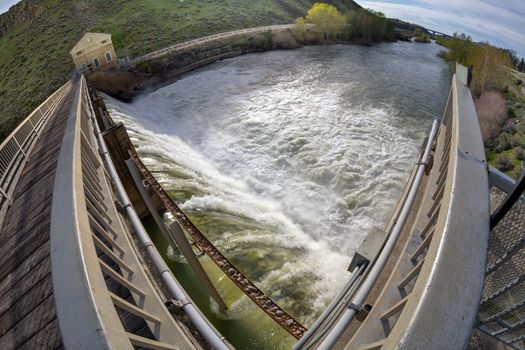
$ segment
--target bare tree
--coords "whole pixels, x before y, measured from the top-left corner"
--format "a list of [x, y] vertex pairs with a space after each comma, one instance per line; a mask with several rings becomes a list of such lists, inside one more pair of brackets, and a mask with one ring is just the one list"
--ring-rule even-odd
[[499, 93], [491, 91], [487, 91], [482, 94], [479, 99], [477, 99], [475, 103], [476, 109], [480, 123], [483, 139], [485, 143], [500, 133], [501, 127], [507, 118], [507, 106], [504, 97]]

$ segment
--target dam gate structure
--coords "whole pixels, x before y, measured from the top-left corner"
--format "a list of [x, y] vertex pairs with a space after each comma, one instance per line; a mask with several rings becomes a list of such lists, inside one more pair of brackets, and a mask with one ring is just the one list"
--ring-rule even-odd
[[[66, 83], [30, 114], [0, 146], [0, 349], [64, 348], [69, 349], [232, 349], [231, 345], [196, 306], [158, 252], [141, 220], [150, 215], [172, 246], [184, 252], [193, 271], [219, 305], [222, 301], [195, 258], [205, 253], [238, 288], [271, 318], [297, 340], [294, 349], [461, 349], [467, 345], [474, 328], [516, 349], [525, 349], [524, 223], [522, 194], [525, 180], [515, 182], [487, 165], [478, 120], [468, 85], [466, 68], [458, 65], [443, 117], [435, 120], [420, 151], [404, 191], [384, 232], [366, 238], [352, 259], [344, 288], [315, 322], [307, 328], [271, 299], [231, 262], [191, 221], [170, 197], [140, 159], [123, 125], [112, 120], [102, 99], [82, 75]], [[167, 210], [175, 221], [167, 226], [160, 215]]]

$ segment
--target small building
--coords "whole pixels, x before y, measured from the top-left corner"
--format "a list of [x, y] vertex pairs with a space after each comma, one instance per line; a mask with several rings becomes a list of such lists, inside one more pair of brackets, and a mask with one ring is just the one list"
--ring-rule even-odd
[[87, 32], [79, 41], [70, 52], [76, 67], [79, 71], [94, 70], [101, 68], [111, 68], [117, 66], [117, 57], [112, 42], [110, 34], [100, 33], [91, 33]]

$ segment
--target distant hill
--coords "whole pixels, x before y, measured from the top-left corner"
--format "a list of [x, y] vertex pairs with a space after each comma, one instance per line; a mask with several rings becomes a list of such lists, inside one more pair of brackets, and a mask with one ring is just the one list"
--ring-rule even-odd
[[[135, 0], [23, 0], [0, 16], [0, 88], [0, 139], [52, 92], [62, 84], [73, 68], [69, 51], [86, 31], [105, 32], [113, 34], [113, 40], [119, 57], [138, 55], [179, 42], [213, 33], [264, 25], [290, 23], [296, 18], [305, 14], [316, 0], [157, 0], [153, 1]], [[353, 0], [331, 0], [326, 2], [332, 3], [342, 11], [360, 8]]]

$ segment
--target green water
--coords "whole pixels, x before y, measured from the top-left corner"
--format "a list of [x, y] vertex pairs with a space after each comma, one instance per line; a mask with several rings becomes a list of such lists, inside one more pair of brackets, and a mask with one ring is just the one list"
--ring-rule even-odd
[[[279, 326], [243, 294], [237, 286], [206, 256], [201, 257], [200, 261], [212, 282], [229, 308], [234, 305], [235, 311], [230, 310], [220, 313], [216, 305], [206, 293], [198, 279], [182, 256], [179, 251], [168, 254], [168, 243], [158, 228], [153, 219], [147, 218], [143, 223], [151, 238], [164, 259], [186, 291], [201, 310], [221, 334], [237, 349], [290, 349], [295, 342], [295, 338], [291, 336]], [[221, 225], [218, 220], [213, 220], [209, 217], [200, 219], [189, 214], [190, 219], [200, 227], [205, 228], [209, 227], [206, 222], [220, 230]], [[240, 258], [248, 261], [264, 258], [264, 252], [260, 252], [262, 256], [256, 257], [250, 255]], [[223, 223], [230, 229], [237, 224], [234, 223]], [[272, 264], [271, 260], [267, 262], [270, 269]]]

